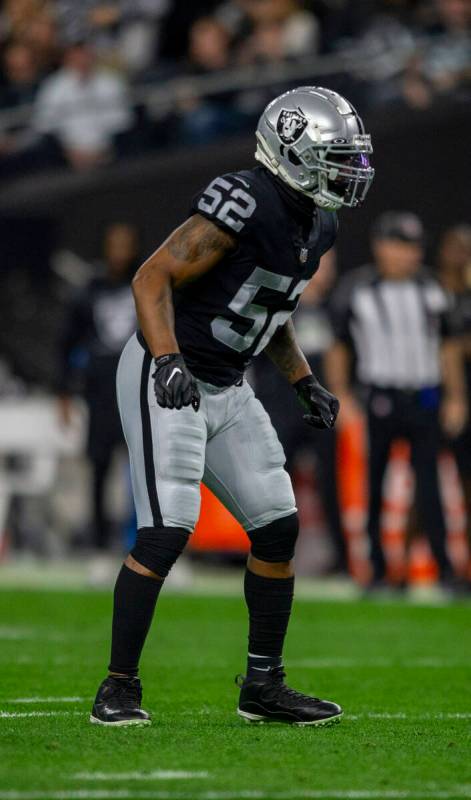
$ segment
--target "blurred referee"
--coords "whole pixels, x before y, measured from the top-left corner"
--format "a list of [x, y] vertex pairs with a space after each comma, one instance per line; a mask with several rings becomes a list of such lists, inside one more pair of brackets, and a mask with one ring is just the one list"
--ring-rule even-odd
[[374, 263], [354, 271], [345, 277], [334, 294], [332, 306], [336, 343], [328, 355], [327, 366], [330, 389], [340, 398], [345, 416], [352, 411], [356, 403], [351, 386], [351, 357], [354, 356], [354, 370], [359, 393], [366, 407], [369, 442], [369, 501], [368, 530], [372, 567], [371, 590], [386, 585], [386, 565], [381, 540], [380, 523], [383, 481], [392, 443], [399, 437], [410, 442], [412, 464], [416, 478], [416, 498], [419, 514], [439, 569], [440, 583], [452, 589], [455, 585], [452, 567], [446, 551], [446, 527], [439, 486], [437, 463], [440, 439], [440, 419], [447, 433], [456, 435], [466, 422], [466, 410], [464, 374], [459, 343], [451, 336], [447, 296], [439, 284], [423, 266], [423, 230], [421, 222], [415, 215], [404, 212], [387, 212], [378, 219], [372, 230], [372, 250]]

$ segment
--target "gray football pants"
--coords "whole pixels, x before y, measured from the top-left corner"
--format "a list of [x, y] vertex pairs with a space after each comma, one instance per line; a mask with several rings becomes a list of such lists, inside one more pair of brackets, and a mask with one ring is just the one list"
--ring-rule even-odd
[[153, 364], [151, 355], [144, 350], [134, 334], [124, 348], [117, 371], [118, 402], [124, 433], [129, 450], [132, 482], [138, 528], [167, 526], [184, 528], [192, 531], [199, 517], [201, 480], [215, 494], [246, 530], [252, 530], [294, 513], [296, 509], [290, 478], [284, 467], [285, 459], [282, 447], [268, 415], [247, 382], [223, 389], [198, 381], [201, 398], [200, 410], [196, 413], [191, 406], [178, 410], [163, 409], [157, 405], [151, 375]]

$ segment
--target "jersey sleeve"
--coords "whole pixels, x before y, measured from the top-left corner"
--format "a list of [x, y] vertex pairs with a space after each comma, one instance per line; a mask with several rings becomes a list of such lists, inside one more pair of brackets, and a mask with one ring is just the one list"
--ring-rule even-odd
[[233, 235], [242, 236], [253, 233], [257, 214], [257, 202], [253, 188], [249, 181], [236, 173], [231, 173], [216, 178], [202, 191], [197, 194], [193, 199], [190, 210], [190, 214], [199, 214], [210, 220], [219, 227]]

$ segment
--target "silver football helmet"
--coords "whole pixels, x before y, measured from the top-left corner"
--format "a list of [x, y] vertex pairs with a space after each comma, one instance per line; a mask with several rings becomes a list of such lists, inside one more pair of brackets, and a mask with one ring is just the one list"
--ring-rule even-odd
[[369, 156], [372, 152], [371, 136], [365, 133], [362, 121], [351, 104], [339, 94], [326, 88], [306, 86], [291, 90], [274, 99], [267, 107], [261, 116], [256, 131], [257, 142], [256, 159], [291, 187], [313, 199], [317, 206], [332, 211], [344, 206], [357, 207], [361, 205], [372, 183], [374, 171], [369, 162]]

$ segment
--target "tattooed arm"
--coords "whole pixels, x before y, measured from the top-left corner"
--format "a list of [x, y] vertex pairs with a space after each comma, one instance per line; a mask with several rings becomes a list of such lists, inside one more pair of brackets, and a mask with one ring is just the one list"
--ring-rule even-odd
[[278, 329], [265, 349], [265, 352], [288, 381], [293, 384], [302, 378], [311, 375], [311, 369], [297, 342], [293, 323], [290, 318], [285, 324]]
[[297, 394], [299, 402], [306, 412], [303, 417], [306, 423], [316, 428], [323, 429], [333, 427], [339, 410], [339, 403], [336, 397], [326, 390], [312, 373], [308, 363], [297, 342], [293, 323], [291, 318], [278, 330], [271, 340], [265, 351], [281, 372], [293, 386]]
[[229, 252], [237, 246], [236, 239], [202, 216], [195, 214], [173, 232], [155, 253], [142, 265], [136, 274], [132, 285], [139, 323], [146, 342], [154, 357], [158, 357], [164, 354], [180, 352], [174, 330], [174, 312], [172, 296], [172, 289], [177, 288], [209, 271]]

